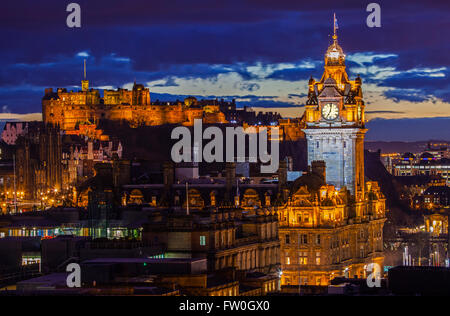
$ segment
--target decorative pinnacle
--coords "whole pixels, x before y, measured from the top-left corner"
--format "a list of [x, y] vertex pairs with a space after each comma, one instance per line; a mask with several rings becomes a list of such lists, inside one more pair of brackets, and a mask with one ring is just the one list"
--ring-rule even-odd
[[337, 40], [337, 31], [338, 27], [337, 22], [336, 15], [334, 12], [333, 21], [333, 37], [332, 37], [334, 42], [338, 41]]

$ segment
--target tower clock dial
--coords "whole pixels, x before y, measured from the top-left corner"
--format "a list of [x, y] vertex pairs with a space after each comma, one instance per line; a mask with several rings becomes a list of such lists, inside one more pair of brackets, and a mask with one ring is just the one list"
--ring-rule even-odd
[[326, 103], [322, 108], [322, 115], [324, 119], [329, 120], [334, 120], [338, 117], [339, 113], [339, 109], [337, 105], [333, 103]]

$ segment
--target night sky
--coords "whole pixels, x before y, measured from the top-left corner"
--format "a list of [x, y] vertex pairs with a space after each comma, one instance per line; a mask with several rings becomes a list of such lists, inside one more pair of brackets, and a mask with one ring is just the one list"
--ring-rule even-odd
[[0, 62], [0, 114], [0, 119], [35, 119], [41, 110], [41, 98], [46, 87], [79, 89], [83, 73], [83, 59], [87, 59], [88, 77], [92, 87], [103, 89], [120, 87], [131, 88], [134, 80], [150, 87], [152, 100], [174, 100], [189, 95], [208, 98], [236, 99], [240, 106], [251, 105], [255, 108], [281, 112], [284, 116], [297, 117], [303, 113], [303, 106], [306, 100], [307, 82], [310, 76], [320, 79], [323, 69], [323, 56], [331, 40], [333, 11], [337, 14], [339, 43], [346, 54], [347, 71], [352, 80], [359, 73], [362, 78], [370, 130], [367, 138], [374, 140], [405, 140], [450, 139], [450, 39], [449, 1], [377, 1], [381, 7], [381, 28], [369, 28], [366, 24], [366, 5], [373, 1], [227, 0], [188, 0], [74, 1], [81, 5], [81, 28], [67, 28], [66, 23], [66, 7], [71, 1], [53, 0], [31, 1], [3, 1], [0, 10], [1, 57]]

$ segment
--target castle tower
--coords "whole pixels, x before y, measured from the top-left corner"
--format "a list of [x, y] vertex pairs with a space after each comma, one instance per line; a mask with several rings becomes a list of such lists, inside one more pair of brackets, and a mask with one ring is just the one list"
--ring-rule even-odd
[[349, 80], [345, 67], [345, 55], [338, 42], [336, 17], [334, 23], [333, 42], [326, 51], [324, 72], [320, 81], [316, 82], [312, 77], [309, 82], [308, 97], [305, 108], [305, 116], [306, 127], [304, 131], [307, 139], [308, 157], [308, 166], [314, 161], [320, 160], [325, 162], [326, 170], [326, 182], [338, 188], [347, 187], [352, 194], [359, 197], [363, 196], [364, 186], [364, 137], [366, 130], [364, 126], [364, 103], [362, 97], [361, 80], [358, 76], [354, 81]]
[[86, 60], [84, 60], [84, 80], [82, 80], [82, 91], [88, 91], [89, 89], [89, 82], [86, 78]]

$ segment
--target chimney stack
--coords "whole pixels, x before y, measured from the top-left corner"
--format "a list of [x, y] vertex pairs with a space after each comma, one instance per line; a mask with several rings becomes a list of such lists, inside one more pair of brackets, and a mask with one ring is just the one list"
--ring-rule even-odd
[[285, 160], [281, 160], [279, 165], [278, 172], [278, 187], [280, 191], [286, 184], [287, 182], [287, 161]]
[[312, 161], [311, 164], [311, 171], [312, 173], [317, 175], [322, 178], [325, 183], [326, 179], [326, 166], [325, 161], [321, 161]]

